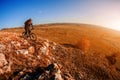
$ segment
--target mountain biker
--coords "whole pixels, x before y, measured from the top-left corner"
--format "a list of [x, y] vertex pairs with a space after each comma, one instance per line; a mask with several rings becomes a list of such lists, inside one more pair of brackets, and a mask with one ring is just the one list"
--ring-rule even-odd
[[31, 27], [33, 28], [31, 29], [34, 29], [33, 26], [31, 17], [30, 19], [26, 20], [24, 24], [25, 26], [24, 27], [25, 31], [26, 32], [24, 33], [29, 35], [31, 32], [30, 26]]

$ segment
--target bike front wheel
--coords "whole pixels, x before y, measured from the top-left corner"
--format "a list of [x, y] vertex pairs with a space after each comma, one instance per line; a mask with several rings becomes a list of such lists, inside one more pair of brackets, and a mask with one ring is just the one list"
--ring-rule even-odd
[[30, 34], [30, 39], [34, 41], [37, 40], [37, 36], [33, 33]]

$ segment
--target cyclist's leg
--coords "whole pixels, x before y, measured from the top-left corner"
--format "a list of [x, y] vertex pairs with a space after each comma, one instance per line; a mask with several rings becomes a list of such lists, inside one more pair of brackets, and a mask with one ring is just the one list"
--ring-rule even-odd
[[30, 29], [26, 28], [26, 33], [27, 37], [29, 34], [29, 30]]
[[25, 35], [27, 35], [27, 30], [25, 30]]
[[28, 31], [29, 36], [31, 32], [29, 28]]

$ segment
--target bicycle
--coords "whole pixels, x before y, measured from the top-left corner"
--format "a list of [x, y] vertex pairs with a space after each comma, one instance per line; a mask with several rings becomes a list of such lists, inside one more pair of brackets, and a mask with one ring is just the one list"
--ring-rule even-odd
[[34, 41], [37, 40], [37, 37], [34, 33], [30, 32], [29, 34], [25, 32], [22, 33], [23, 38], [28, 39], [30, 39]]

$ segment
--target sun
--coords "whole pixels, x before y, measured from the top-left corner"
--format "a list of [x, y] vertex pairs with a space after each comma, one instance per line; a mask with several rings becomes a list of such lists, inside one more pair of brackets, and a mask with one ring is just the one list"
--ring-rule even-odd
[[108, 24], [109, 28], [120, 31], [120, 19], [119, 21], [115, 21]]

